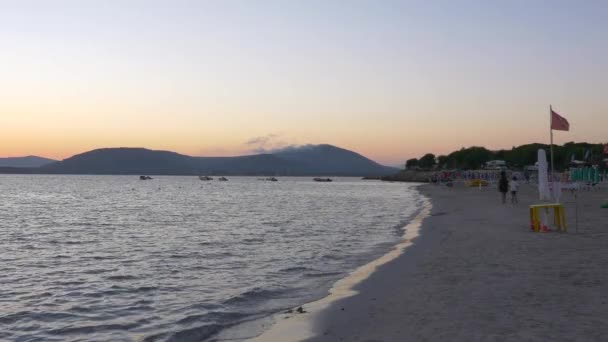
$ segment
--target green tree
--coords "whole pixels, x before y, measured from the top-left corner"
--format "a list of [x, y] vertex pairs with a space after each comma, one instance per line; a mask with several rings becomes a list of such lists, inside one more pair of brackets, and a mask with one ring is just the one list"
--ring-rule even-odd
[[437, 163], [440, 169], [441, 168], [448, 168], [449, 166], [449, 160], [448, 156], [444, 155], [441, 155], [436, 158], [437, 159]]
[[431, 169], [436, 164], [436, 160], [435, 155], [431, 153], [428, 153], [421, 157], [418, 163], [419, 166], [424, 169]]
[[412, 169], [416, 167], [417, 167], [419, 162], [417, 158], [413, 158], [408, 160], [407, 159], [405, 166], [406, 169]]
[[[537, 153], [539, 149], [544, 149], [547, 154], [548, 162], [550, 162], [550, 146], [547, 144], [534, 143], [519, 146], [506, 150], [491, 151], [483, 147], [476, 147], [462, 148], [445, 156], [443, 155], [436, 158], [430, 153], [417, 160], [417, 166], [424, 169], [431, 169], [436, 163], [442, 168], [475, 169], [482, 168], [487, 161], [494, 160], [505, 160], [510, 168], [520, 169], [528, 165], [533, 165], [537, 160]], [[555, 170], [560, 171], [568, 167], [573, 156], [578, 160], [582, 160], [589, 150], [587, 162], [605, 167], [604, 158], [608, 157], [603, 154], [603, 144], [580, 143], [568, 142], [562, 146], [558, 145], [554, 145], [554, 162]]]
[[448, 155], [448, 166], [452, 168], [467, 169], [478, 169], [482, 167], [484, 163], [490, 160], [494, 159], [494, 153], [482, 147], [471, 147], [469, 148], [463, 148], [458, 151], [453, 152]]

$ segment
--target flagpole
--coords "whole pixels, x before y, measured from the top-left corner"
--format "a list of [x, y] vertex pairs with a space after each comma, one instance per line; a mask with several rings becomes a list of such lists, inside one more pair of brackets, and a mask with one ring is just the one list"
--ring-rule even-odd
[[551, 182], [553, 185], [554, 173], [554, 162], [553, 143], [553, 138], [552, 119], [552, 107], [550, 104], [550, 148], [551, 168]]

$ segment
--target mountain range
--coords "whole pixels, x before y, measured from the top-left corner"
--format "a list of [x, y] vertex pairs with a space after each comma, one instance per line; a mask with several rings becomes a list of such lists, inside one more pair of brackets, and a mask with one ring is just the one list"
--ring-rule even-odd
[[43, 166], [52, 163], [56, 162], [56, 160], [41, 157], [33, 156], [28, 156], [24, 157], [16, 157], [0, 158], [0, 167], [26, 168], [34, 168]]
[[[0, 172], [11, 173], [79, 174], [155, 175], [278, 175], [301, 176], [323, 175], [344, 176], [379, 176], [397, 173], [397, 169], [381, 165], [355, 152], [330, 145], [322, 144], [286, 148], [269, 153], [231, 157], [195, 157], [168, 151], [159, 151], [142, 148], [102, 148], [76, 155], [61, 161], [53, 161], [24, 170], [22, 165], [1, 164]], [[22, 169], [12, 169], [6, 167], [19, 167]]]

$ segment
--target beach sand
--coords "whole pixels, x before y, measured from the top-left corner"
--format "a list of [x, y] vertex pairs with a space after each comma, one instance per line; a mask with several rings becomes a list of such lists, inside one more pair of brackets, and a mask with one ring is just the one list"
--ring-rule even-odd
[[424, 185], [419, 190], [430, 198], [432, 203], [431, 215], [423, 220], [421, 234], [401, 255], [376, 269], [370, 276], [353, 287], [355, 295], [318, 306], [312, 305], [307, 313], [286, 317], [258, 339], [258, 341], [395, 341], [602, 341], [608, 339], [608, 209], [601, 209], [600, 204], [608, 199], [606, 190], [579, 193], [578, 233], [575, 229], [575, 198], [569, 194], [564, 195], [568, 233], [530, 233], [528, 205], [538, 202], [535, 187], [523, 185], [520, 192], [520, 203], [503, 205], [495, 188], [452, 188]]

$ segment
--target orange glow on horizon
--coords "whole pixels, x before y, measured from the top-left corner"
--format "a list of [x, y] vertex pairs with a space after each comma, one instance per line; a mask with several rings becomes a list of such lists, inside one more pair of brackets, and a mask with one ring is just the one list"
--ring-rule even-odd
[[[60, 159], [101, 147], [140, 147], [173, 151], [189, 155], [226, 156], [249, 154], [282, 146], [327, 143], [354, 151], [383, 164], [396, 165], [429, 152], [439, 155], [472, 145], [496, 149], [549, 140], [549, 104], [571, 122], [571, 132], [556, 133], [555, 142], [581, 141], [600, 142], [607, 140], [608, 106], [605, 98], [608, 45], [600, 44], [608, 27], [601, 8], [567, 3], [533, 6], [520, 2], [464, 4], [421, 2], [416, 7], [405, 3], [360, 2], [346, 6], [339, 2], [321, 2], [294, 7], [244, 2], [218, 2], [193, 2], [180, 6], [149, 4], [144, 12], [138, 6], [75, 4], [70, 6], [40, 2], [34, 6], [19, 2], [3, 5], [0, 19], [10, 30], [0, 31], [3, 48], [0, 63], [0, 156], [36, 155]], [[550, 50], [552, 58], [538, 58]], [[561, 25], [567, 21], [578, 25]]]

